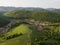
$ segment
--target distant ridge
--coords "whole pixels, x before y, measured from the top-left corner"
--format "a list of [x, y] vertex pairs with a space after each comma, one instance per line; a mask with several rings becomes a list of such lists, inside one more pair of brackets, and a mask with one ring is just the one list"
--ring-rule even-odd
[[60, 12], [60, 9], [52, 8], [45, 8], [47, 9], [36, 7], [10, 7], [6, 6], [8, 7], [2, 6], [0, 6], [0, 12], [3, 12], [15, 10], [46, 10], [51, 11]]
[[0, 6], [0, 12], [5, 11], [17, 10], [45, 10], [43, 8], [39, 8], [29, 7], [8, 7]]

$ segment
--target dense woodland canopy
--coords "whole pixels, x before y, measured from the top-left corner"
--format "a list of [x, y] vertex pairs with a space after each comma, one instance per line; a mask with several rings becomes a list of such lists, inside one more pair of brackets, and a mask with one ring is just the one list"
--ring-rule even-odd
[[46, 22], [60, 22], [60, 14], [56, 12], [46, 11], [45, 10], [39, 11], [33, 11], [21, 10], [16, 10], [9, 12], [5, 13], [5, 16], [13, 18], [15, 18], [19, 19], [17, 18], [22, 19], [33, 19], [37, 21], [41, 21], [39, 22], [43, 21], [42, 22], [48, 21]]
[[1, 27], [7, 24], [8, 22], [9, 24], [9, 22], [8, 18], [3, 15], [3, 12], [0, 12], [0, 27]]

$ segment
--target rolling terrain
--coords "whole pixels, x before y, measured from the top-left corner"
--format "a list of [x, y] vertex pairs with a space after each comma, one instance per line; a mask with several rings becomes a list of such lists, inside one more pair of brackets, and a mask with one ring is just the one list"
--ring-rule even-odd
[[[58, 13], [53, 11], [51, 10], [53, 9], [48, 9], [48, 10], [41, 8], [20, 8], [16, 9], [13, 7], [11, 8], [10, 6], [7, 11], [5, 11], [2, 15], [1, 13], [0, 20], [0, 28], [5, 28], [2, 30], [0, 29], [1, 30], [0, 33], [0, 45], [60, 45], [60, 14], [58, 10]], [[11, 9], [14, 9], [12, 12]], [[5, 8], [7, 9], [6, 6]], [[20, 9], [22, 10], [17, 10]]]

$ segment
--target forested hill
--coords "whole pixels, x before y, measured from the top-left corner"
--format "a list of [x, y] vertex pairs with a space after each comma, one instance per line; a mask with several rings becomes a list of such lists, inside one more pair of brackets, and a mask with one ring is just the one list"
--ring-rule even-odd
[[40, 22], [60, 22], [60, 14], [55, 12], [47, 11], [44, 10], [40, 11], [33, 11], [21, 10], [16, 10], [9, 12], [5, 13], [5, 16], [12, 18], [19, 19], [33, 19]]
[[7, 24], [8, 22], [9, 24], [9, 22], [8, 18], [3, 15], [3, 11], [2, 14], [0, 11], [0, 27], [1, 27]]

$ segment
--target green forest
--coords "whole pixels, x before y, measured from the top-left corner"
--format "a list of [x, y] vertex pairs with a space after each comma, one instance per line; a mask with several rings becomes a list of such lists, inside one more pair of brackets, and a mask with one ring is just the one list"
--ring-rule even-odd
[[58, 12], [45, 10], [14, 10], [12, 11], [4, 12], [0, 13], [0, 45], [60, 45], [60, 14], [58, 10]]

